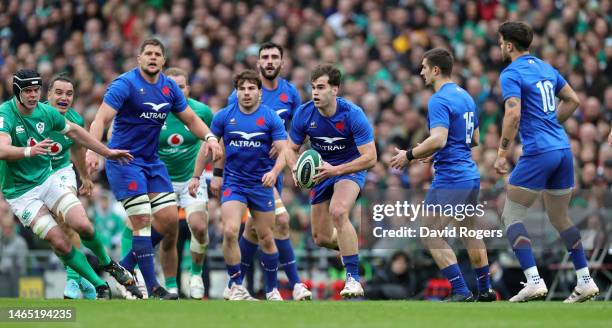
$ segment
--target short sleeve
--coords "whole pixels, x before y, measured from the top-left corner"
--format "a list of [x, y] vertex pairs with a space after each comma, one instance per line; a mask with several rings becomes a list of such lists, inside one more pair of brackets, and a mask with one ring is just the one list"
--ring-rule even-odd
[[216, 136], [220, 138], [223, 137], [224, 131], [224, 124], [226, 113], [227, 110], [220, 110], [213, 118], [210, 127], [212, 133]]
[[12, 130], [13, 126], [12, 122], [8, 114], [5, 110], [0, 110], [0, 132], [10, 135]]
[[305, 138], [305, 132], [303, 118], [303, 114], [304, 104], [297, 109], [293, 119], [291, 121], [291, 125], [289, 131], [289, 137], [294, 144], [300, 145], [304, 142]]
[[123, 104], [129, 96], [130, 87], [126, 79], [119, 77], [114, 80], [109, 86], [104, 96], [103, 101], [112, 108], [119, 111]]
[[521, 98], [521, 80], [520, 76], [517, 71], [513, 70], [505, 70], [500, 77], [500, 82], [502, 90], [502, 95], [504, 101], [511, 97]]
[[565, 85], [567, 85], [567, 81], [565, 79], [558, 71], [559, 70], [554, 69], [555, 74], [556, 78], [555, 91], [555, 95], [558, 94]]
[[178, 113], [182, 112], [187, 108], [188, 104], [186, 99], [179, 87], [177, 83], [173, 80], [171, 79], [167, 79], [169, 83], [172, 90], [173, 97], [174, 101], [172, 108], [173, 113]]
[[442, 127], [449, 128], [450, 122], [450, 110], [447, 105], [443, 104], [437, 97], [431, 97], [428, 106], [428, 116], [429, 130], [438, 127]]
[[51, 122], [53, 131], [57, 131], [63, 134], [66, 133], [67, 121], [65, 117], [63, 116], [57, 111], [53, 109], [54, 110], [47, 110], [50, 115]]
[[277, 114], [272, 111], [271, 112], [272, 115], [268, 115], [272, 118], [271, 121], [271, 132], [272, 140], [275, 141], [282, 140], [286, 140], [287, 138], [283, 123], [281, 119]]
[[237, 94], [235, 89], [234, 89], [228, 98], [228, 106], [237, 102]]
[[351, 128], [356, 146], [361, 146], [368, 143], [372, 142], [374, 140], [374, 136], [372, 127], [369, 123], [363, 111], [362, 110], [358, 110], [356, 115], [353, 115], [351, 119]]

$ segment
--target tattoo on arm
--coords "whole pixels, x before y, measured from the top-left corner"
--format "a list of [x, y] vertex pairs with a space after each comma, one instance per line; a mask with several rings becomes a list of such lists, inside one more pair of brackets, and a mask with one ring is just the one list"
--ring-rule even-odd
[[515, 100], [511, 99], [509, 100], [508, 100], [507, 104], [509, 108], [513, 108], [517, 106], [517, 102]]
[[501, 146], [503, 149], [507, 149], [509, 145], [509, 139], [505, 138], [503, 138], [501, 145]]

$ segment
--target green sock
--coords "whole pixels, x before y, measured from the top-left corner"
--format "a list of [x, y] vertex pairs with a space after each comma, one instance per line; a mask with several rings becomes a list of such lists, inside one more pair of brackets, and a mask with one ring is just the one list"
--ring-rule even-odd
[[74, 280], [77, 282], [79, 282], [81, 277], [76, 271], [69, 266], [65, 265], [66, 275], [66, 281], [73, 280]]
[[127, 227], [125, 227], [121, 236], [121, 258], [124, 258], [132, 248], [132, 238], [133, 234], [131, 230]]
[[166, 277], [165, 280], [165, 285], [167, 289], [173, 288], [177, 288], [177, 282], [176, 277]]
[[111, 261], [110, 257], [109, 257], [98, 233], [95, 230], [93, 236], [89, 239], [82, 236], [81, 237], [83, 244], [88, 248], [96, 255], [102, 266], [108, 265]]
[[65, 265], [73, 269], [81, 276], [88, 280], [96, 287], [107, 284], [106, 282], [99, 277], [95, 272], [87, 260], [86, 256], [81, 252], [74, 247], [72, 247], [70, 252], [66, 255], [59, 257]]
[[195, 263], [197, 262], [192, 261], [191, 268], [191, 275], [198, 276], [200, 276], [202, 273], [203, 268], [203, 264]]

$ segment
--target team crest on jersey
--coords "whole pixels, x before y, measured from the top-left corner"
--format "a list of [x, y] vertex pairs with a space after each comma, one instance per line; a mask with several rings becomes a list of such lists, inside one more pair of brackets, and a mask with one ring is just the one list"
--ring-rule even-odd
[[263, 117], [261, 117], [256, 120], [256, 125], [259, 125], [257, 126], [263, 127], [265, 125], [265, 121]]
[[345, 124], [343, 120], [342, 121], [336, 122], [335, 125], [336, 129], [337, 129], [342, 132], [344, 132], [345, 126]]
[[317, 125], [315, 121], [311, 121], [310, 125], [309, 126], [310, 129], [314, 129], [317, 128]]
[[279, 100], [282, 102], [286, 103], [288, 100], [288, 95], [285, 93], [281, 93], [279, 97]]
[[38, 133], [42, 134], [44, 131], [45, 126], [44, 122], [39, 122], [36, 124], [36, 128], [38, 132]]
[[235, 125], [236, 123], [236, 122], [235, 118], [231, 118], [229, 122], [230, 125]]
[[143, 95], [145, 94], [145, 92], [144, 88], [140, 88], [139, 91], [140, 94]]
[[169, 90], [168, 86], [164, 86], [162, 89], [163, 96], [164, 95], [166, 96], [170, 94], [170, 88]]
[[170, 146], [174, 147], [181, 146], [179, 145], [183, 144], [184, 140], [183, 136], [175, 133], [175, 134], [170, 135], [167, 140], [167, 142]]
[[53, 156], [57, 155], [62, 152], [63, 147], [60, 143], [54, 142], [51, 146], [49, 150], [50, 150], [50, 154]]

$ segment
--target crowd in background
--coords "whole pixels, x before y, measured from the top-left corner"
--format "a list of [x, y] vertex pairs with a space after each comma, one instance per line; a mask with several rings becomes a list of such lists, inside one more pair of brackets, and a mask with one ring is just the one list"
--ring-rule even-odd
[[[20, 68], [34, 68], [48, 81], [56, 73], [67, 72], [77, 83], [74, 109], [84, 117], [86, 128], [91, 123], [109, 83], [120, 74], [136, 66], [136, 55], [141, 41], [152, 36], [159, 38], [168, 49], [166, 67], [178, 66], [190, 73], [191, 97], [209, 105], [215, 112], [224, 107], [231, 92], [233, 74], [256, 65], [259, 44], [266, 41], [276, 42], [285, 48], [284, 64], [281, 75], [295, 84], [304, 102], [310, 99], [310, 70], [323, 61], [335, 64], [344, 73], [340, 94], [361, 106], [374, 128], [379, 161], [369, 173], [364, 195], [381, 191], [392, 196], [394, 191], [427, 189], [432, 177], [431, 165], [418, 163], [403, 171], [394, 170], [388, 164], [394, 147], [403, 148], [414, 146], [427, 136], [427, 103], [433, 92], [419, 75], [423, 53], [434, 46], [451, 49], [455, 59], [452, 78], [469, 92], [477, 104], [481, 144], [472, 152], [481, 172], [482, 188], [491, 200], [490, 211], [498, 214], [506, 177], [499, 176], [493, 168], [498, 146], [503, 112], [499, 75], [504, 66], [498, 42], [497, 27], [506, 20], [524, 20], [535, 29], [531, 52], [557, 68], [576, 91], [581, 101], [578, 110], [565, 124], [575, 159], [576, 189], [591, 189], [588, 197], [576, 197], [577, 206], [597, 208], [612, 206], [608, 192], [612, 186], [612, 148], [606, 143], [612, 117], [612, 36], [612, 0], [537, 0], [499, 1], [401, 0], [243, 1], [201, 0], [149, 1], [89, 0], [77, 1], [11, 0], [0, 2], [0, 100], [12, 98], [12, 74]], [[95, 195], [86, 201], [96, 225], [105, 230], [109, 247], [114, 247], [121, 229], [121, 217], [108, 209], [116, 206], [108, 190], [105, 174], [96, 176], [98, 187]], [[283, 197], [292, 217], [291, 226], [296, 247], [311, 245], [307, 193], [295, 189], [287, 178]], [[210, 201], [211, 234], [220, 221], [218, 202]], [[584, 224], [605, 227], [612, 220], [599, 217]], [[521, 147], [517, 142], [511, 153], [513, 164], [520, 157]], [[421, 290], [407, 282], [407, 289], [417, 292]], [[28, 240], [28, 247], [39, 247], [33, 240]], [[3, 219], [2, 229], [12, 229]], [[359, 224], [359, 213], [356, 209], [355, 224]], [[375, 246], [364, 241], [366, 248]], [[408, 255], [405, 263], [412, 264]]]

